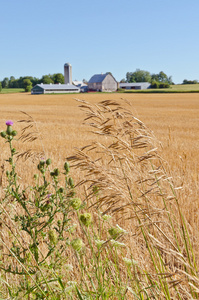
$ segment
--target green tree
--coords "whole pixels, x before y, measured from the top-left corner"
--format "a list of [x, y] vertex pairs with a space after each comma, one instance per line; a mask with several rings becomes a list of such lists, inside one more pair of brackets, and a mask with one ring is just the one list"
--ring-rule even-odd
[[14, 75], [13, 77], [12, 75], [9, 80], [9, 88], [13, 88], [15, 86], [13, 86], [15, 79]]
[[8, 88], [9, 84], [9, 78], [7, 77], [5, 77], [2, 82], [2, 88]]
[[0, 81], [0, 93], [2, 90], [2, 85]]
[[136, 71], [132, 73], [129, 73], [129, 71], [126, 75], [127, 82], [151, 82], [151, 76], [150, 72], [144, 70], [136, 69]]
[[64, 84], [64, 75], [60, 73], [55, 73], [57, 74], [53, 74], [53, 80], [55, 84], [58, 83]]
[[41, 83], [46, 84], [54, 83], [51, 77], [51, 75], [43, 75], [41, 79]]
[[31, 83], [30, 79], [24, 79], [23, 82], [24, 87], [25, 91], [26, 92], [30, 92], [32, 87], [32, 81]]

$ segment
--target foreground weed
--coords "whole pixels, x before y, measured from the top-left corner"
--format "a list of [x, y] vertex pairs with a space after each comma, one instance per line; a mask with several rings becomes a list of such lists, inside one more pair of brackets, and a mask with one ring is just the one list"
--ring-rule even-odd
[[50, 172], [51, 159], [44, 160], [40, 160], [37, 167], [40, 174], [34, 174], [35, 185], [22, 189], [18, 183], [19, 179], [16, 169], [15, 156], [17, 152], [12, 143], [16, 139], [17, 131], [12, 129], [13, 121], [6, 121], [7, 129], [1, 132], [1, 136], [9, 146], [10, 152], [10, 156], [7, 161], [10, 165], [10, 169], [6, 171], [7, 185], [4, 191], [4, 196], [1, 201], [0, 214], [2, 226], [7, 229], [7, 233], [9, 237], [9, 242], [4, 230], [1, 231], [1, 254], [3, 259], [0, 265], [0, 269], [4, 271], [5, 277], [7, 278], [6, 274], [17, 276], [21, 276], [18, 287], [13, 290], [9, 289], [9, 293], [14, 297], [24, 296], [31, 294], [37, 299], [53, 298], [56, 293], [56, 300], [67, 294], [72, 288], [67, 286], [62, 279], [63, 269], [66, 265], [67, 261], [66, 251], [70, 244], [69, 237], [69, 233], [73, 225], [69, 216], [75, 209], [79, 209], [82, 201], [75, 197], [74, 184], [72, 178], [68, 176], [69, 170], [69, 165], [66, 161], [62, 172], [65, 177], [65, 186], [60, 186], [59, 181], [60, 171], [56, 168]]

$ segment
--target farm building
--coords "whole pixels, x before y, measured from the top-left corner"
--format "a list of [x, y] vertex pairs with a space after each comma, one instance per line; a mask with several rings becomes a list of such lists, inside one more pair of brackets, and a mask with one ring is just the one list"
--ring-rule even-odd
[[118, 86], [117, 82], [111, 73], [106, 73], [104, 74], [97, 74], [91, 77], [91, 78], [88, 83], [88, 89], [91, 91], [116, 91]]
[[127, 89], [125, 90], [129, 89], [128, 90], [130, 89], [141, 90], [150, 88], [151, 84], [148, 82], [140, 82], [138, 83], [119, 83], [119, 87], [122, 89]]
[[74, 85], [80, 88], [80, 92], [87, 92], [88, 90], [88, 85], [82, 81], [78, 81], [76, 80], [72, 82], [73, 84]]
[[43, 83], [35, 85], [31, 90], [31, 94], [38, 94], [57, 93], [79, 93], [81, 88], [72, 84], [72, 66], [68, 63], [67, 62], [64, 66], [64, 80], [65, 84], [43, 84]]
[[80, 88], [73, 85], [67, 84], [42, 84], [42, 83], [34, 86], [31, 90], [31, 94], [39, 94], [56, 93], [78, 93], [80, 92]]

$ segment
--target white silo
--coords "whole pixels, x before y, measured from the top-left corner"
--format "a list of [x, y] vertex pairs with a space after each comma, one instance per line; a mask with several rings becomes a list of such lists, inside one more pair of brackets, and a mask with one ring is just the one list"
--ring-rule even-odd
[[67, 63], [64, 65], [64, 83], [67, 84], [72, 84], [72, 68], [71, 64]]

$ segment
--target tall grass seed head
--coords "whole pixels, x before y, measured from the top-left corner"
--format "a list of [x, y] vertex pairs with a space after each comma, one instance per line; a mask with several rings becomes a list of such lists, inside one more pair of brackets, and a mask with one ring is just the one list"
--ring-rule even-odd
[[79, 198], [73, 198], [71, 201], [71, 206], [76, 210], [78, 210], [80, 207], [82, 203], [81, 199]]
[[101, 246], [106, 242], [103, 240], [96, 239], [95, 242], [98, 249], [102, 247]]
[[102, 215], [102, 219], [105, 221], [107, 221], [111, 219], [113, 217], [109, 215], [104, 214], [106, 215]]
[[90, 213], [85, 213], [80, 215], [80, 220], [82, 223], [83, 224], [87, 227], [91, 224], [92, 220], [92, 217]]
[[77, 238], [71, 241], [71, 245], [74, 250], [78, 252], [81, 251], [82, 247], [83, 247], [83, 243], [81, 239], [79, 238]]
[[114, 239], [112, 241], [111, 239], [111, 244], [115, 247], [125, 247], [127, 246], [123, 243], [119, 242]]
[[51, 230], [48, 231], [48, 237], [50, 241], [51, 244], [56, 245], [57, 243], [57, 236], [55, 231], [51, 229]]
[[73, 224], [72, 226], [68, 227], [68, 229], [67, 229], [69, 233], [73, 233], [76, 229], [77, 228], [77, 224]]
[[115, 239], [123, 232], [121, 230], [115, 227], [113, 227], [108, 230], [108, 231], [110, 235], [113, 239]]

